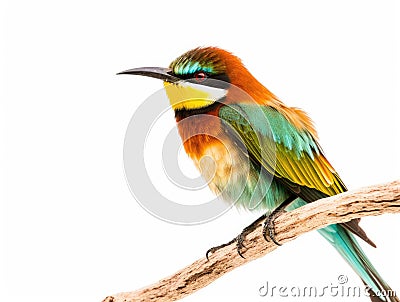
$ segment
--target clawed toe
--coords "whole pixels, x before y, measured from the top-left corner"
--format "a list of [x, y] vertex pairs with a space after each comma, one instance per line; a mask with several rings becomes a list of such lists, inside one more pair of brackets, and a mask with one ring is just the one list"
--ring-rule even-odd
[[235, 238], [228, 242], [224, 244], [222, 244], [218, 246], [213, 247], [207, 250], [206, 254], [207, 262], [209, 259], [209, 255], [214, 253], [222, 248], [223, 248], [231, 244], [236, 241], [237, 236], [236, 238]]
[[292, 194], [283, 202], [268, 215], [264, 214], [251, 224], [245, 228], [243, 230], [240, 234], [229, 242], [215, 247], [210, 248], [206, 253], [207, 260], [209, 260], [209, 255], [215, 252], [224, 247], [236, 242], [236, 246], [237, 252], [241, 258], [245, 258], [242, 253], [243, 248], [247, 249], [243, 242], [247, 234], [256, 229], [264, 220], [262, 234], [265, 240], [268, 241], [268, 236], [276, 245], [281, 246], [281, 245], [275, 238], [275, 231], [274, 222], [277, 217], [282, 213], [283, 213], [286, 207], [298, 197]]
[[280, 216], [285, 210], [286, 207], [294, 201], [297, 197], [297, 196], [292, 194], [283, 202], [268, 215], [265, 220], [263, 226], [263, 230], [262, 234], [265, 240], [269, 242], [268, 237], [277, 245], [280, 246], [282, 245], [275, 239], [275, 233], [276, 235], [275, 229], [274, 222], [276, 218]]
[[280, 215], [272, 213], [266, 219], [263, 225], [263, 233], [262, 231], [263, 236], [266, 241], [270, 241], [268, 240], [268, 236], [276, 245], [280, 246], [283, 244], [281, 244], [276, 240], [275, 236], [276, 232], [275, 234], [274, 220]]
[[245, 248], [246, 250], [246, 247], [243, 242], [245, 237], [245, 236], [242, 231], [242, 233], [240, 234], [229, 242], [218, 246], [213, 247], [207, 250], [206, 255], [207, 260], [209, 260], [209, 256], [222, 248], [223, 248], [233, 243], [234, 242], [236, 242], [236, 246], [237, 252], [242, 258], [245, 258], [242, 253], [242, 249]]
[[275, 234], [274, 221], [280, 214], [276, 212], [274, 212], [269, 215], [263, 215], [253, 223], [247, 227], [236, 237], [230, 241], [224, 244], [217, 246], [211, 248], [207, 250], [206, 255], [207, 260], [209, 260], [209, 256], [214, 253], [223, 248], [235, 242], [236, 242], [236, 249], [239, 256], [245, 259], [243, 253], [243, 249], [248, 250], [244, 243], [246, 235], [256, 228], [264, 219], [263, 229], [262, 234], [265, 240], [269, 242], [268, 237], [277, 245], [281, 245], [275, 238]]
[[224, 247], [236, 242], [236, 246], [237, 252], [239, 256], [245, 259], [243, 255], [242, 250], [247, 248], [243, 243], [246, 236], [249, 233], [259, 226], [262, 221], [264, 221], [266, 217], [266, 215], [264, 214], [251, 224], [242, 230], [242, 232], [236, 237], [229, 242], [215, 247], [210, 248], [206, 253], [206, 257], [208, 261], [209, 259], [209, 255]]
[[245, 258], [242, 253], [242, 249], [244, 248], [247, 249], [243, 242], [244, 242], [245, 235], [243, 235], [243, 232], [237, 236], [236, 239], [236, 246], [237, 252], [241, 258], [242, 257], [244, 260]]
[[206, 258], [208, 262], [209, 259], [209, 255], [213, 253], [217, 250], [216, 247], [211, 247], [213, 248], [208, 249], [206, 253]]

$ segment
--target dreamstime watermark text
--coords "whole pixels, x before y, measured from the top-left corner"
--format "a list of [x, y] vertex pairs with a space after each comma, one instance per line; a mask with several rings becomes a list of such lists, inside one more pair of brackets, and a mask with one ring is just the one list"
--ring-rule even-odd
[[[352, 286], [348, 283], [348, 279], [346, 275], [339, 275], [336, 281], [322, 286], [307, 286], [274, 284], [268, 281], [259, 288], [259, 295], [262, 297], [304, 298], [305, 297], [309, 298], [334, 297], [346, 298], [369, 297], [371, 294], [371, 288], [367, 286], [358, 286], [356, 285]], [[375, 294], [381, 297], [394, 297], [397, 293], [394, 291], [385, 292], [380, 291]]]

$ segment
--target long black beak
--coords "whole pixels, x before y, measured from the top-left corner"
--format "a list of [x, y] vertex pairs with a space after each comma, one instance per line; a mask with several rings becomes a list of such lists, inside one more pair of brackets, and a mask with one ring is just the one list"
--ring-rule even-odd
[[156, 67], [142, 67], [138, 68], [135, 68], [127, 70], [117, 73], [117, 75], [122, 74], [138, 75], [151, 77], [163, 80], [164, 81], [172, 83], [181, 80], [181, 79], [173, 75], [172, 74], [172, 70], [168, 68]]

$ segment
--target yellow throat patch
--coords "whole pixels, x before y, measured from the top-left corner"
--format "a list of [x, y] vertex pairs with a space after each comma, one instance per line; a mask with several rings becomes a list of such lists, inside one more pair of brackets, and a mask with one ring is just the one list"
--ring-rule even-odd
[[202, 85], [187, 83], [172, 83], [164, 82], [164, 87], [169, 100], [171, 105], [174, 110], [180, 110], [184, 109], [189, 110], [198, 109], [206, 107], [212, 104], [221, 97], [225, 95], [225, 91], [222, 89], [215, 88]]

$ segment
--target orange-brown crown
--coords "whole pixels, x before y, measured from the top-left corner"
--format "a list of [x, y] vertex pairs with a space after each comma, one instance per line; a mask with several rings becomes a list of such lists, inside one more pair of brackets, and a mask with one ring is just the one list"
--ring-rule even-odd
[[231, 103], [239, 103], [250, 102], [273, 107], [278, 110], [299, 129], [307, 129], [317, 139], [317, 134], [310, 119], [305, 112], [298, 108], [287, 107], [272, 93], [265, 87], [249, 72], [240, 59], [228, 51], [215, 47], [199, 47], [185, 53], [180, 56], [169, 65], [173, 73], [179, 77], [188, 78], [193, 77], [199, 72], [203, 72], [214, 78], [223, 80], [229, 82], [230, 88], [224, 102]]

